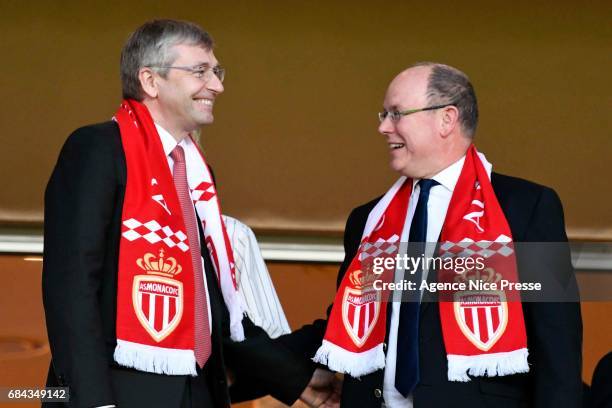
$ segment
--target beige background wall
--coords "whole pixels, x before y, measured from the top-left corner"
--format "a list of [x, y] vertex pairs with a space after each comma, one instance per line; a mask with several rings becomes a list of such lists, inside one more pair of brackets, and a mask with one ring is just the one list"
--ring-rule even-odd
[[0, 191], [0, 223], [41, 223], [42, 192], [59, 150], [67, 135], [78, 126], [110, 119], [119, 102], [118, 56], [127, 34], [146, 19], [164, 17], [190, 19], [206, 27], [218, 41], [217, 55], [228, 71], [225, 94], [217, 101], [215, 124], [203, 131], [204, 147], [217, 174], [224, 211], [243, 219], [257, 229], [340, 232], [349, 209], [384, 192], [396, 176], [387, 167], [387, 148], [376, 131], [378, 112], [387, 83], [400, 69], [418, 60], [435, 60], [455, 65], [470, 74], [479, 98], [482, 119], [476, 145], [489, 156], [498, 171], [527, 178], [555, 187], [565, 204], [569, 231], [574, 238], [612, 238], [610, 155], [612, 151], [611, 79], [612, 53], [612, 4], [604, 1], [510, 2], [403, 1], [382, 3], [351, 1], [313, 2], [192, 1], [172, 2], [153, 1], [23, 2], [0, 1], [0, 92], [0, 134], [2, 187]]

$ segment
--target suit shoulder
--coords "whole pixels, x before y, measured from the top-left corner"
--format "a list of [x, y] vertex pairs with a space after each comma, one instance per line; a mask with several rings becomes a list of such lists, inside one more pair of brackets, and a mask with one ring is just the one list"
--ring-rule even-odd
[[371, 211], [378, 202], [383, 197], [380, 196], [368, 202], [357, 207], [352, 210], [349, 216], [349, 221], [353, 220], [366, 219]]
[[558, 196], [552, 188], [531, 181], [516, 177], [501, 174], [493, 172], [491, 178], [493, 187], [497, 194], [497, 195], [502, 197], [509, 195], [520, 197], [524, 199], [532, 199], [537, 200], [542, 194]]
[[[553, 231], [563, 227], [564, 223], [563, 206], [558, 195], [552, 188], [519, 178], [493, 173], [492, 178], [492, 184], [496, 195], [510, 225], [514, 238], [519, 241], [528, 240], [534, 240], [532, 231], [537, 230]], [[554, 236], [565, 237], [565, 232], [561, 231]], [[546, 241], [550, 239], [539, 238], [535, 240]], [[539, 235], [539, 237], [550, 236], [550, 232], [546, 235]], [[565, 240], [559, 237], [558, 241]]]
[[122, 166], [123, 149], [118, 124], [112, 121], [86, 126], [79, 128], [70, 134], [60, 150], [53, 173], [62, 169], [73, 172], [77, 171], [80, 172], [86, 168], [105, 169], [114, 172]]
[[355, 240], [359, 242], [362, 233], [365, 227], [369, 214], [376, 204], [383, 196], [380, 196], [368, 202], [353, 209], [348, 217], [345, 228], [345, 248], [351, 240]]
[[70, 134], [64, 145], [64, 149], [68, 148], [87, 149], [97, 149], [104, 148], [104, 146], [113, 146], [120, 142], [120, 134], [118, 125], [114, 120], [100, 123], [84, 126], [77, 129]]

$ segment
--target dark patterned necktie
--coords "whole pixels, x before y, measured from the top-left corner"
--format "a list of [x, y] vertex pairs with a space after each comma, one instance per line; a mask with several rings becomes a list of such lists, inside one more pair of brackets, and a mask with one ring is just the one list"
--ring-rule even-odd
[[[414, 389], [419, 380], [419, 360], [418, 337], [420, 296], [419, 288], [422, 276], [421, 262], [410, 280], [416, 283], [416, 290], [410, 291], [408, 296], [403, 298], [400, 308], [397, 342], [395, 388], [406, 398]], [[420, 189], [418, 201], [411, 224], [409, 233], [408, 256], [420, 258], [424, 254], [427, 237], [427, 222], [428, 214], [427, 205], [431, 188], [439, 183], [430, 179], [423, 179], [418, 182]]]

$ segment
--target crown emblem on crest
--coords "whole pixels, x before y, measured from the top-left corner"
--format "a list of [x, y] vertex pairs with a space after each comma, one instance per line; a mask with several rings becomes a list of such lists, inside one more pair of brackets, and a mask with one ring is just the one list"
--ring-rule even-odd
[[181, 274], [182, 268], [178, 263], [175, 258], [172, 257], [164, 258], [164, 250], [160, 248], [159, 257], [155, 257], [155, 255], [151, 253], [147, 253], [141, 258], [137, 259], [136, 264], [148, 274], [158, 275], [168, 277], [172, 277]]
[[469, 281], [480, 281], [484, 283], [499, 283], [501, 280], [501, 274], [496, 272], [493, 268], [488, 267], [483, 270], [469, 270], [463, 273], [458, 275], [454, 278], [455, 282], [461, 283], [462, 282], [469, 283]]
[[349, 279], [352, 284], [356, 289], [360, 289], [371, 286], [376, 279], [376, 275], [368, 272], [369, 271], [364, 272], [360, 270], [355, 270], [349, 275]]

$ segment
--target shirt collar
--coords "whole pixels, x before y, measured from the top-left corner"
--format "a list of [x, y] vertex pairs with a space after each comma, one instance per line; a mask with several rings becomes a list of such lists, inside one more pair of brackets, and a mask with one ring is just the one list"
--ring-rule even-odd
[[181, 145], [184, 149], [192, 140], [188, 137], [184, 138], [180, 143], [177, 143], [176, 139], [167, 131], [162, 127], [156, 123], [155, 124], [158, 133], [166, 156], [169, 156], [170, 154], [177, 145]]
[[[465, 155], [458, 160], [432, 177], [432, 179], [436, 181], [446, 188], [448, 191], [453, 192], [462, 170], [466, 155]], [[476, 153], [481, 161], [490, 180], [492, 171], [492, 165], [480, 151]], [[413, 192], [415, 189], [416, 184], [421, 179], [415, 179], [413, 182]]]
[[[453, 192], [456, 185], [459, 177], [461, 173], [466, 156], [465, 155], [455, 162], [432, 177], [430, 178], [436, 181], [442, 186], [451, 192]], [[413, 191], [414, 191], [416, 184], [421, 179], [413, 179]]]

